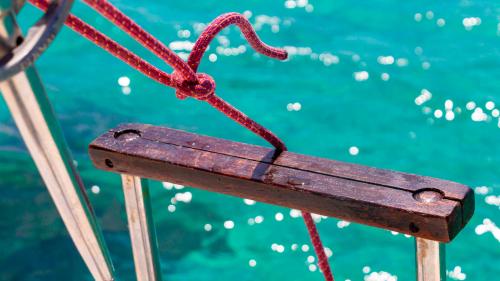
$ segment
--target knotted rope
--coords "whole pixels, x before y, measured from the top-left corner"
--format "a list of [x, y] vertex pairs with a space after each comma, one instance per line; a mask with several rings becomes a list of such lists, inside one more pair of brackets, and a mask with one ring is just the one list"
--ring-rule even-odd
[[[125, 32], [168, 64], [174, 69], [173, 73], [169, 74], [157, 68], [89, 25], [74, 15], [69, 15], [65, 22], [66, 25], [84, 37], [157, 82], [176, 89], [176, 95], [180, 100], [189, 97], [205, 101], [227, 116], [264, 139], [274, 146], [277, 151], [287, 151], [286, 146], [277, 136], [216, 95], [215, 91], [216, 87], [215, 81], [210, 75], [196, 72], [201, 60], [208, 46], [219, 32], [230, 25], [237, 25], [248, 42], [257, 52], [272, 58], [283, 60], [287, 58], [287, 54], [285, 50], [269, 46], [262, 42], [247, 19], [239, 13], [229, 13], [221, 15], [209, 24], [196, 41], [186, 63], [179, 56], [150, 34], [106, 0], [82, 0], [88, 5]], [[333, 281], [333, 276], [321, 241], [311, 214], [303, 212], [303, 218], [307, 227], [314, 249], [318, 258], [318, 265], [327, 281]], [[47, 0], [28, 0], [34, 5], [42, 10], [47, 10], [50, 4]]]

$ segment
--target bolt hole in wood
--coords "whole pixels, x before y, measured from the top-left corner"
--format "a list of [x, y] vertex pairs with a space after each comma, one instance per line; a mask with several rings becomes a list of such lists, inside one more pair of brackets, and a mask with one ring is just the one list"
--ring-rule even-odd
[[24, 38], [22, 36], [18, 36], [16, 39], [16, 46], [20, 46], [24, 41]]
[[109, 159], [105, 159], [105, 165], [110, 168], [113, 168], [114, 166], [113, 162]]
[[415, 200], [424, 203], [431, 203], [439, 201], [443, 199], [444, 195], [442, 191], [437, 189], [429, 188], [424, 188], [426, 189], [421, 189], [414, 192], [413, 196]]
[[126, 129], [114, 133], [114, 138], [123, 141], [130, 141], [141, 137], [141, 132], [137, 130], [133, 129]]
[[[444, 195], [442, 191], [437, 189], [429, 188], [425, 188], [427, 189], [421, 189], [414, 192], [413, 196], [415, 200], [424, 203], [431, 203], [439, 201], [443, 199]], [[409, 228], [410, 232], [415, 233], [419, 232], [419, 228], [415, 223], [411, 222], [409, 225]]]
[[409, 225], [409, 228], [412, 233], [416, 233], [419, 232], [420, 229], [419, 228], [415, 223], [411, 222]]

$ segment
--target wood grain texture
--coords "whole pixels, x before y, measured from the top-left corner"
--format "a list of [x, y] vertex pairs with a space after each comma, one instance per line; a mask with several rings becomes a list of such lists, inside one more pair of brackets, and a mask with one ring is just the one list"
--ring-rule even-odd
[[[106, 133], [95, 140], [89, 147], [89, 152], [93, 162], [98, 168], [163, 181], [167, 181], [240, 197], [297, 209], [400, 232], [423, 238], [445, 242], [450, 242], [465, 225], [473, 214], [474, 206], [474, 195], [470, 188], [458, 183], [427, 177], [379, 169], [286, 152], [276, 155], [273, 149], [204, 136], [171, 129], [141, 124], [124, 124]], [[424, 189], [437, 196], [437, 201], [429, 202], [416, 199]]]

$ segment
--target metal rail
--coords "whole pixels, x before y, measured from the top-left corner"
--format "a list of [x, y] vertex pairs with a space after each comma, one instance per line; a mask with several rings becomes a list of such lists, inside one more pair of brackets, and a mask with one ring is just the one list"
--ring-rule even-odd
[[154, 223], [151, 210], [148, 184], [146, 179], [142, 179], [131, 175], [122, 174], [122, 182], [129, 227], [134, 261], [136, 269], [137, 281], [161, 281], [161, 272], [158, 259], [157, 250], [157, 241], [155, 231]]
[[[128, 186], [126, 193], [133, 194], [141, 189], [141, 178], [149, 178], [162, 181], [167, 181], [287, 207], [294, 208], [409, 234], [416, 238], [417, 281], [444, 281], [444, 242], [450, 242], [466, 224], [472, 215], [474, 208], [474, 193], [466, 186], [448, 181], [345, 163], [286, 152], [276, 155], [274, 150], [262, 147], [208, 137], [171, 129], [139, 124], [124, 124], [104, 134], [91, 143], [88, 149], [94, 165], [98, 168], [123, 174], [124, 186]], [[151, 265], [158, 273], [160, 265], [151, 263], [145, 265], [144, 255], [153, 257], [157, 255], [149, 245], [155, 245], [155, 240], [134, 242], [138, 237], [147, 238], [145, 231], [153, 226], [141, 224], [140, 230], [131, 228], [132, 244], [140, 243], [141, 251], [135, 250], [137, 275]], [[152, 222], [146, 209], [137, 204], [141, 199], [126, 200], [129, 222], [132, 211], [142, 217], [141, 222]], [[149, 280], [146, 275], [142, 275], [143, 280]], [[145, 249], [151, 253], [144, 254]]]
[[417, 281], [440, 281], [446, 279], [445, 264], [445, 245], [436, 241], [418, 238], [415, 238], [416, 257], [417, 271]]
[[[5, 100], [13, 118], [28, 149], [75, 245], [95, 280], [113, 280], [113, 269], [107, 248], [86, 194], [85, 189], [71, 157], [55, 115], [40, 79], [34, 67], [30, 67], [24, 71], [16, 74], [7, 80], [0, 82], [0, 90]], [[2, 16], [0, 23], [0, 36], [7, 39], [13, 34], [20, 34], [16, 24], [15, 18], [12, 13]]]

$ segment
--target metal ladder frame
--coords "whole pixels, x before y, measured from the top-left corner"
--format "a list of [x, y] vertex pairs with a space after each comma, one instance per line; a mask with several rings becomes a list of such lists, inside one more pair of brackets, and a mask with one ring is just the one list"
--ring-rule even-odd
[[[77, 171], [52, 107], [36, 69], [32, 66], [0, 83], [0, 90], [32, 158], [75, 245], [95, 280], [102, 281], [108, 281], [113, 280], [113, 268], [108, 250], [94, 213], [89, 201], [82, 181]], [[5, 40], [16, 41], [12, 37], [21, 35], [13, 12], [3, 11], [0, 21], [0, 37]]]

